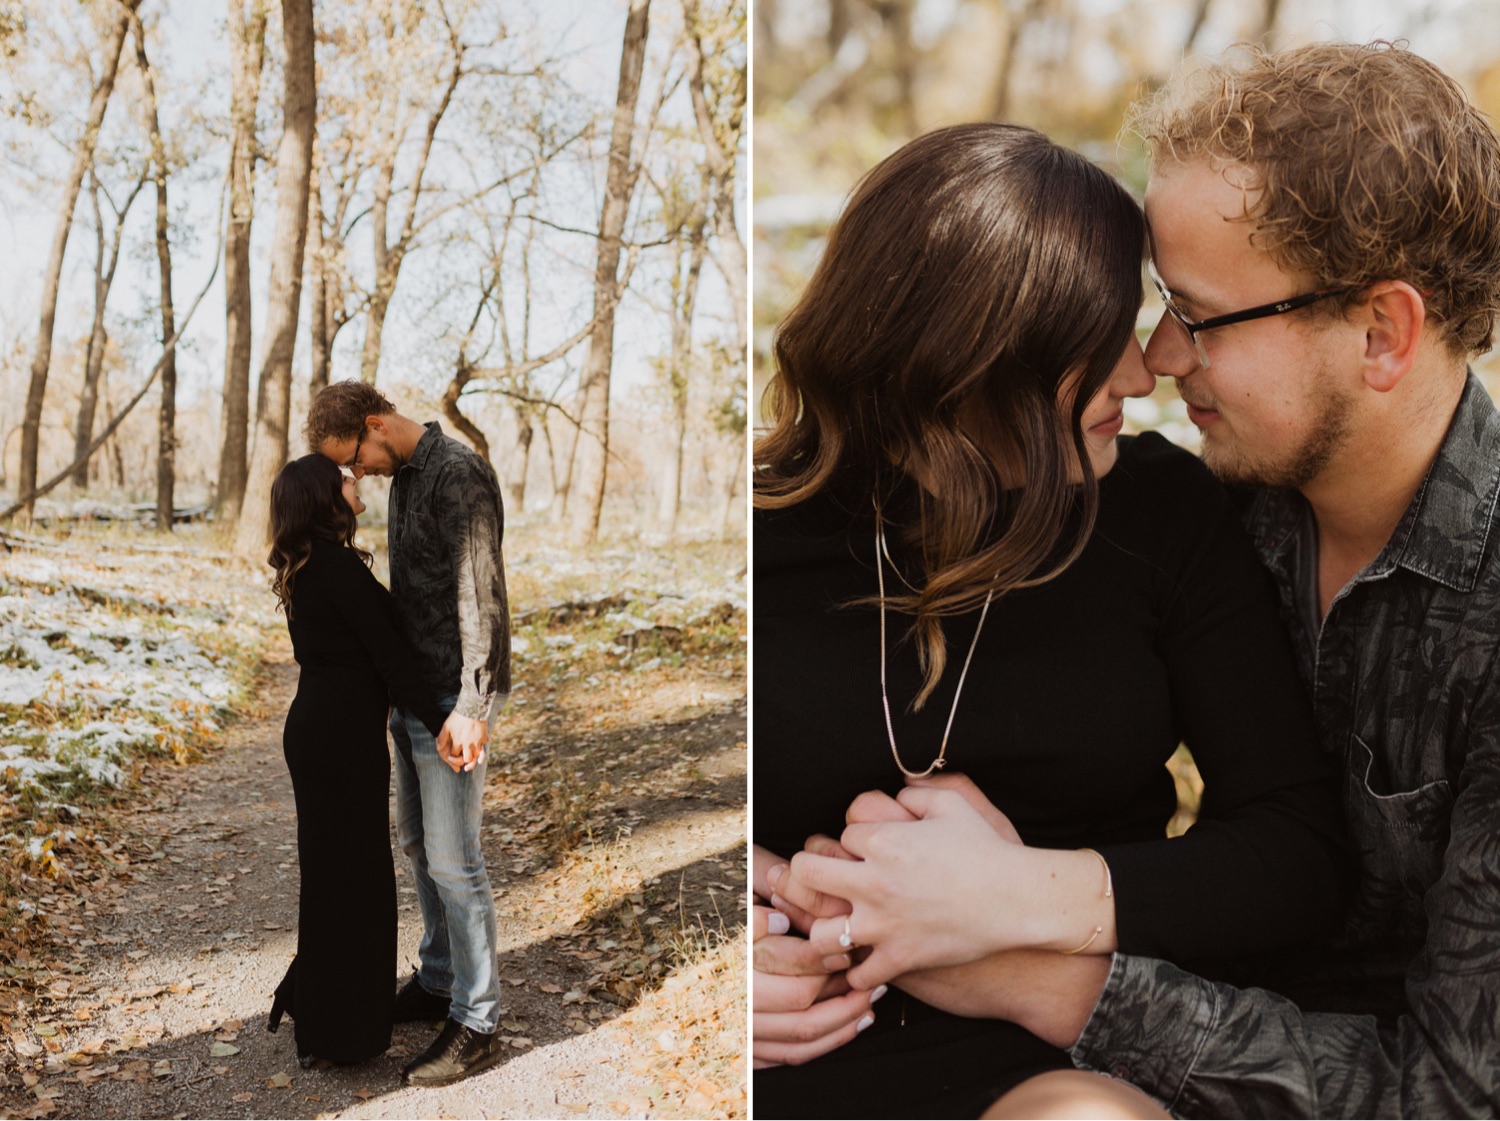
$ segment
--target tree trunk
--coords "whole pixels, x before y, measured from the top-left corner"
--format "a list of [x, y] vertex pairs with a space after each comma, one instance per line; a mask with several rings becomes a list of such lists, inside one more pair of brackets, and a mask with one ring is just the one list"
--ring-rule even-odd
[[314, 155], [309, 192], [307, 264], [311, 278], [309, 301], [311, 352], [310, 400], [329, 384], [330, 374], [329, 293], [321, 201], [320, 162], [318, 158], [315, 136]]
[[442, 411], [454, 428], [469, 440], [477, 452], [486, 462], [490, 462], [490, 448], [487, 439], [482, 431], [459, 410], [457, 403], [462, 390], [474, 376], [472, 369], [466, 366], [461, 366], [445, 390], [441, 403]]
[[[456, 35], [452, 40], [454, 54], [443, 95], [427, 121], [423, 146], [406, 192], [408, 200], [401, 230], [394, 243], [388, 242], [389, 205], [393, 187], [394, 171], [404, 124], [393, 121], [379, 170], [371, 212], [375, 280], [367, 312], [366, 331], [361, 359], [361, 380], [373, 385], [376, 381], [380, 359], [384, 324], [405, 257], [412, 245], [425, 172], [435, 140], [435, 134], [451, 102], [453, 94], [463, 77], [463, 48]], [[399, 110], [400, 98], [392, 98], [392, 113]]]
[[680, 258], [674, 278], [679, 288], [673, 301], [669, 374], [673, 420], [672, 443], [667, 455], [667, 469], [659, 499], [658, 519], [662, 529], [669, 536], [675, 535], [680, 510], [682, 469], [687, 431], [687, 410], [692, 351], [692, 324], [703, 263], [706, 255], [705, 229], [712, 173], [705, 165], [700, 193], [688, 222], [687, 253], [687, 272], [682, 276]]
[[1197, 39], [1206, 21], [1211, 0], [1196, 0], [1194, 11], [1189, 30], [1184, 42], [1182, 53], [1185, 57], [1192, 53]]
[[517, 436], [508, 478], [511, 502], [510, 507], [517, 515], [524, 514], [525, 508], [530, 452], [534, 439], [536, 425], [529, 411], [524, 407], [517, 410]]
[[718, 534], [721, 541], [729, 539], [732, 522], [730, 516], [733, 509], [733, 501], [739, 489], [745, 458], [745, 441], [742, 437], [735, 443], [736, 451], [735, 467], [728, 476], [721, 494], [721, 504], [719, 515], [716, 519], [718, 526]]
[[284, 111], [284, 128], [278, 155], [277, 186], [278, 197], [265, 334], [267, 341], [260, 375], [263, 406], [259, 411], [243, 506], [235, 538], [235, 552], [250, 559], [262, 560], [267, 542], [270, 485], [288, 457], [292, 366], [301, 292], [303, 260], [308, 224], [312, 148], [316, 109], [312, 0], [282, 0], [283, 24], [286, 49]]
[[[145, 88], [156, 198], [155, 235], [159, 269], [162, 344], [167, 347], [176, 334], [172, 289], [166, 154], [159, 121], [158, 102], [153, 75], [146, 52], [143, 26], [137, 17], [133, 20], [137, 64]], [[175, 400], [176, 388], [175, 345], [166, 352], [161, 374], [161, 394], [159, 411], [156, 504], [157, 532], [170, 533], [173, 529], [175, 486]]]
[[361, 380], [372, 385], [376, 382], [381, 351], [384, 319], [395, 286], [390, 267], [391, 250], [388, 241], [389, 200], [393, 187], [396, 141], [394, 135], [389, 139], [388, 150], [378, 171], [370, 213], [374, 281], [366, 316], [366, 329], [361, 356]]
[[[81, 190], [84, 177], [92, 163], [94, 152], [115, 81], [119, 60], [130, 24], [131, 15], [140, 0], [124, 0], [124, 6], [111, 28], [105, 47], [101, 75], [93, 91], [83, 134], [78, 144], [64, 190], [43, 286], [38, 330], [30, 371], [30, 378], [23, 422], [18, 494], [29, 495], [36, 490], [41, 419], [48, 376], [63, 262], [77, 200]], [[32, 502], [24, 506], [25, 516], [30, 517]]]
[[74, 460], [82, 459], [71, 480], [73, 487], [84, 488], [88, 486], [89, 464], [85, 452], [92, 440], [93, 426], [97, 410], [99, 381], [108, 340], [105, 324], [105, 311], [120, 253], [126, 216], [143, 186], [149, 167], [149, 163], [121, 208], [115, 211], [116, 221], [108, 251], [98, 198], [100, 190], [97, 180], [92, 178], [91, 192], [97, 232], [95, 264], [95, 303], [92, 327], [85, 358], [85, 375], [75, 427]]
[[249, 422], [249, 389], [252, 352], [250, 266], [250, 242], [254, 206], [253, 185], [257, 149], [255, 127], [268, 15], [265, 0], [253, 0], [247, 14], [241, 0], [229, 0], [229, 22], [233, 61], [232, 131], [230, 195], [230, 216], [226, 234], [225, 257], [226, 348], [216, 512], [221, 524], [236, 524], [245, 492]]
[[747, 254], [738, 229], [734, 206], [737, 156], [740, 138], [743, 132], [747, 92], [747, 76], [744, 68], [737, 68], [731, 75], [731, 87], [719, 92], [726, 105], [721, 136], [705, 87], [703, 43], [698, 30], [698, 0], [685, 0], [684, 13], [692, 44], [689, 60], [689, 89], [700, 136], [705, 148], [706, 163], [714, 179], [713, 222], [717, 244], [716, 257], [728, 289], [737, 329], [737, 354], [746, 355], [748, 344], [747, 302]]
[[618, 272], [625, 221], [636, 181], [630, 163], [636, 110], [644, 62], [650, 0], [631, 0], [625, 27], [615, 114], [611, 136], [605, 194], [601, 215], [595, 279], [593, 326], [580, 382], [579, 430], [575, 443], [575, 463], [569, 484], [571, 535], [576, 542], [585, 543], [596, 540], [606, 485], [609, 444], [609, 399], [615, 314], [620, 295]]
[[1012, 111], [1012, 90], [1017, 63], [1019, 59], [1018, 50], [1020, 39], [1026, 28], [1040, 12], [1042, 0], [1024, 0], [1017, 10], [1006, 4], [1001, 4], [1006, 17], [1005, 42], [997, 82], [996, 97], [991, 115], [993, 119], [1001, 121], [1009, 119]]

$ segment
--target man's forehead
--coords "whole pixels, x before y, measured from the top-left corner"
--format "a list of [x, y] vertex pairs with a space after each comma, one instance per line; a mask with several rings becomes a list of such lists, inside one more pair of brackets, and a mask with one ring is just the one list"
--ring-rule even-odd
[[1252, 173], [1241, 165], [1230, 167], [1203, 162], [1171, 163], [1153, 171], [1144, 197], [1150, 252], [1165, 282], [1174, 295], [1208, 306], [1238, 298], [1234, 291], [1243, 280], [1258, 292], [1262, 282], [1275, 283], [1283, 269], [1255, 238], [1256, 225], [1248, 209], [1254, 206], [1257, 190], [1246, 177]]

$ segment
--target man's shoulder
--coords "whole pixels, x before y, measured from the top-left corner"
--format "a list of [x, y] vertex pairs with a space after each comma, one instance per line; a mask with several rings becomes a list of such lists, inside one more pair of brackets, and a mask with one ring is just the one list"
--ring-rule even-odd
[[494, 470], [490, 463], [474, 449], [460, 440], [445, 433], [440, 433], [433, 455], [435, 464], [446, 470], [454, 469], [481, 472], [494, 476]]

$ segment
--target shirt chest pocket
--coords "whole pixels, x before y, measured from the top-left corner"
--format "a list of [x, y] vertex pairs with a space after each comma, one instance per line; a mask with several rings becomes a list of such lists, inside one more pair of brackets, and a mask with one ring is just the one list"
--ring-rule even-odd
[[1449, 782], [1443, 777], [1400, 790], [1405, 783], [1389, 774], [1384, 758], [1357, 736], [1351, 734], [1345, 798], [1351, 834], [1360, 856], [1360, 878], [1355, 909], [1355, 921], [1369, 934], [1396, 930], [1409, 937], [1423, 923], [1422, 898], [1440, 875], [1449, 836], [1453, 799]]

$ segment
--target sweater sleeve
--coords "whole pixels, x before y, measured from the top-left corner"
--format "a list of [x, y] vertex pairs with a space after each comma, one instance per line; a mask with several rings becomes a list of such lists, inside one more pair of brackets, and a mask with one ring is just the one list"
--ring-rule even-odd
[[505, 704], [510, 690], [510, 624], [502, 554], [503, 508], [497, 480], [488, 465], [476, 457], [465, 456], [447, 465], [433, 492], [440, 509], [439, 523], [448, 538], [448, 552], [452, 559], [457, 595], [457, 617], [462, 659], [461, 682], [455, 712], [484, 721]]
[[415, 652], [395, 622], [390, 593], [350, 549], [339, 549], [339, 579], [332, 584], [333, 603], [340, 617], [347, 623], [367, 652], [391, 693], [394, 703], [415, 713], [434, 736], [439, 735], [445, 719], [420, 671]]
[[1181, 838], [1111, 846], [1103, 850], [1114, 877], [1119, 950], [1182, 961], [1263, 951], [1308, 939], [1333, 925], [1342, 913], [1352, 865], [1344, 837], [1335, 770], [1319, 749], [1307, 694], [1302, 687], [1269, 578], [1258, 559], [1227, 493], [1197, 459], [1161, 443], [1164, 451], [1147, 459], [1156, 518], [1165, 541], [1159, 564], [1162, 611], [1156, 649], [1167, 669], [1177, 732], [1192, 753], [1205, 787], [1198, 821]]

